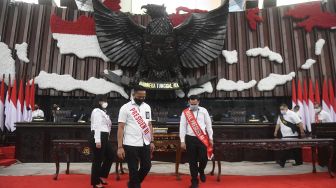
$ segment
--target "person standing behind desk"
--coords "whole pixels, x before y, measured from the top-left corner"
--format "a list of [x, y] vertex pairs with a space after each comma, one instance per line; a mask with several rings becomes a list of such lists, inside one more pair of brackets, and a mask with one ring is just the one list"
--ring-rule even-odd
[[106, 109], [108, 105], [106, 96], [101, 95], [97, 95], [95, 103], [97, 107], [92, 111], [91, 118], [91, 133], [89, 141], [91, 149], [93, 156], [91, 174], [91, 185], [95, 188], [102, 188], [103, 186], [108, 184], [106, 180], [109, 174], [112, 164], [114, 156], [114, 152], [113, 150], [111, 141], [109, 139], [112, 124], [110, 118], [106, 113]]
[[[151, 152], [153, 152], [155, 148], [153, 141], [154, 141], [153, 134], [153, 130], [151, 122], [152, 121], [151, 114], [151, 109], [149, 105], [144, 102], [146, 95], [146, 91], [140, 87], [134, 89], [133, 99], [129, 102], [123, 105], [120, 109], [118, 120], [119, 123], [118, 128], [118, 151], [117, 153], [119, 158], [123, 159], [125, 158], [127, 162], [129, 171], [129, 177], [128, 188], [141, 188], [141, 184], [149, 172], [151, 168]], [[140, 162], [140, 169], [137, 167]]]
[[182, 113], [180, 123], [180, 132], [181, 148], [187, 151], [190, 173], [192, 178], [190, 188], [198, 188], [199, 184], [198, 178], [198, 174], [200, 174], [200, 180], [205, 183], [206, 177], [204, 171], [209, 158], [209, 161], [213, 156], [212, 149], [213, 151], [213, 135], [212, 124], [211, 119], [208, 112], [205, 108], [199, 106], [199, 97], [196, 95], [191, 95], [189, 98], [189, 108], [185, 109]]
[[[302, 121], [298, 115], [294, 112], [288, 109], [288, 107], [285, 103], [280, 105], [280, 110], [281, 114], [279, 115], [274, 133], [274, 137], [277, 137], [278, 130], [280, 129], [282, 135], [282, 139], [299, 138], [299, 130], [302, 137], [306, 136], [305, 135]], [[301, 148], [295, 148], [293, 149], [285, 150], [281, 152], [280, 160], [278, 162], [281, 167], [284, 168], [286, 161], [286, 160], [290, 158], [290, 155], [293, 155], [295, 162], [294, 166], [301, 165], [302, 165], [302, 155]]]
[[40, 109], [38, 104], [35, 104], [34, 108], [36, 109], [32, 112], [32, 117], [33, 121], [35, 119], [44, 119], [44, 112]]
[[317, 103], [314, 104], [315, 118], [315, 122], [318, 123], [323, 123], [332, 122], [332, 119], [329, 113], [322, 109], [321, 105]]

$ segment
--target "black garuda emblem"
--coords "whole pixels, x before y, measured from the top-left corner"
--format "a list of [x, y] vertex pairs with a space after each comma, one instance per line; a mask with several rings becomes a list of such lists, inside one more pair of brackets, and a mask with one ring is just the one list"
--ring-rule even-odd
[[[184, 89], [196, 86], [212, 79], [208, 76], [199, 79], [191, 78], [185, 78], [182, 73], [184, 69], [197, 68], [208, 64], [220, 55], [223, 49], [226, 32], [226, 26], [229, 2], [228, 0], [218, 8], [206, 13], [193, 13], [190, 17], [177, 27], [173, 27], [165, 8], [164, 5], [159, 5], [149, 4], [143, 7], [151, 18], [151, 20], [146, 27], [136, 24], [127, 14], [120, 12], [114, 12], [106, 7], [97, 0], [93, 0], [94, 15], [96, 26], [96, 33], [100, 47], [104, 54], [114, 63], [123, 67], [136, 67], [136, 72], [133, 78], [115, 76], [111, 71], [105, 75], [109, 80], [118, 84], [126, 86], [143, 83], [177, 83], [172, 87], [161, 85], [166, 89]], [[152, 87], [157, 89], [159, 87]]]

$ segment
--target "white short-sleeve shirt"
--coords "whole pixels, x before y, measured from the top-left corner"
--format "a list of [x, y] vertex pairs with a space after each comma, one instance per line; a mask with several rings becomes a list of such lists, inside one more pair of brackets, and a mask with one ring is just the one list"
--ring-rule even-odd
[[318, 113], [318, 120], [323, 123], [332, 122], [332, 120], [330, 114], [324, 110], [320, 110], [322, 111]]
[[[277, 124], [281, 125], [280, 126], [280, 130], [282, 134], [283, 137], [287, 137], [298, 136], [298, 132], [293, 133], [292, 129], [289, 127], [283, 124], [279, 117], [278, 116]], [[302, 121], [298, 115], [298, 114], [290, 110], [287, 110], [287, 113], [284, 115], [283, 116], [285, 120], [289, 122], [294, 124], [298, 124]]]
[[44, 112], [42, 110], [38, 109], [36, 111], [35, 109], [32, 113], [32, 118], [35, 118], [40, 117], [44, 118]]
[[139, 125], [132, 116], [131, 111], [131, 109], [135, 107], [138, 111], [140, 115], [147, 125], [151, 120], [152, 122], [151, 110], [150, 106], [144, 102], [140, 105], [140, 106], [135, 103], [133, 99], [131, 101], [123, 105], [120, 109], [119, 113], [118, 122], [120, 122], [125, 123], [123, 145], [134, 146], [142, 147], [145, 143], [145, 145], [149, 145], [151, 143], [144, 139], [141, 127]]
[[[205, 108], [201, 107], [199, 107], [198, 110], [192, 112], [197, 120], [198, 123], [203, 132], [208, 134], [210, 140], [213, 140], [213, 132], [211, 119], [208, 112]], [[195, 135], [190, 125], [188, 125], [188, 123], [186, 119], [185, 115], [182, 111], [180, 123], [180, 138], [181, 142], [185, 142], [185, 135], [194, 136], [196, 136]]]

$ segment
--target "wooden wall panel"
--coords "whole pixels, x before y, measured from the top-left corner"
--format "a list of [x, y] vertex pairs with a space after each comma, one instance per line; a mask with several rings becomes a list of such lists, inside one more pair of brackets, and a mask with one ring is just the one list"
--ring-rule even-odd
[[[264, 9], [260, 14], [265, 20], [258, 25], [256, 31], [250, 30], [244, 12], [229, 13], [227, 35], [224, 49], [238, 51], [238, 64], [228, 65], [223, 56], [218, 57], [215, 61], [208, 65], [197, 69], [186, 70], [187, 76], [199, 77], [206, 74], [218, 76], [213, 82], [214, 92], [210, 94], [204, 94], [205, 97], [212, 98], [243, 97], [258, 97], [291, 96], [291, 83], [276, 87], [273, 91], [259, 92], [256, 87], [242, 92], [226, 92], [214, 90], [219, 79], [223, 78], [235, 81], [242, 80], [247, 82], [253, 79], [258, 81], [272, 73], [287, 74], [293, 71], [297, 74], [296, 80], [309, 78], [322, 84], [323, 78], [332, 78], [334, 85], [336, 78], [336, 30], [324, 30], [314, 29], [310, 34], [296, 27], [296, 22], [284, 16], [289, 7]], [[121, 68], [110, 62], [106, 62], [97, 58], [90, 58], [80, 59], [73, 55], [60, 55], [57, 43], [52, 37], [49, 24], [51, 15], [55, 14], [65, 20], [74, 21], [81, 15], [92, 16], [92, 13], [69, 9], [65, 9], [47, 6], [22, 3], [11, 4], [8, 0], [1, 0], [0, 5], [0, 29], [1, 41], [9, 45], [13, 49], [16, 43], [28, 42], [28, 56], [31, 62], [27, 64], [16, 60], [16, 78], [29, 79], [38, 75], [41, 70], [61, 74], [71, 74], [74, 78], [85, 80], [91, 77], [100, 77], [101, 72], [106, 68], [114, 70]], [[282, 54], [284, 60], [283, 64], [271, 62], [267, 59], [259, 57], [246, 57], [246, 49], [268, 46], [272, 50]], [[39, 90], [37, 95], [64, 96], [69, 97], [74, 96], [83, 97], [92, 95], [80, 90], [66, 93], [53, 90]], [[314, 51], [315, 43], [320, 37], [326, 40], [321, 56], [316, 57]], [[309, 58], [316, 59], [317, 63], [310, 70], [301, 70], [300, 66]], [[336, 0], [329, 0], [322, 9], [336, 13]], [[134, 15], [135, 22], [145, 25], [151, 20], [148, 16]], [[124, 73], [129, 76], [135, 73], [133, 69]], [[111, 93], [110, 97], [120, 97], [119, 93]]]

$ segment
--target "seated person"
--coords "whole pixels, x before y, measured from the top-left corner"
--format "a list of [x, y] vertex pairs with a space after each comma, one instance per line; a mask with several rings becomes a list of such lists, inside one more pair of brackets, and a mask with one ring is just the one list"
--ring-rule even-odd
[[44, 119], [44, 112], [40, 109], [38, 104], [35, 104], [34, 109], [35, 109], [32, 113], [32, 117], [33, 121], [35, 119]]

